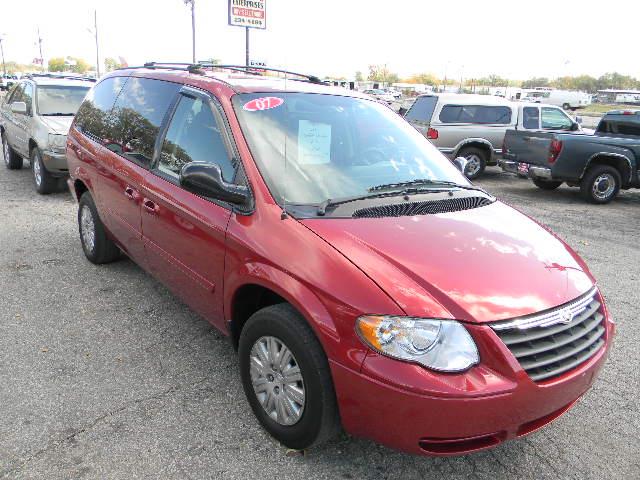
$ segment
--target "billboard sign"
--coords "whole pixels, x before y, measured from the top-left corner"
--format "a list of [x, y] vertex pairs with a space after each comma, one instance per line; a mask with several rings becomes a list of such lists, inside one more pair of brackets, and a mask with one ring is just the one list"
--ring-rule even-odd
[[234, 26], [262, 29], [266, 29], [266, 0], [229, 0], [228, 17], [229, 15], [229, 25]]

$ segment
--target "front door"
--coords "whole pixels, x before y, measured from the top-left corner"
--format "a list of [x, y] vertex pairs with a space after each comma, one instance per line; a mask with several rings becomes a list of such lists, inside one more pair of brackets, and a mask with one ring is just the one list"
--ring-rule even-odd
[[148, 264], [151, 272], [194, 309], [219, 328], [224, 328], [223, 305], [222, 299], [226, 228], [231, 214], [231, 206], [200, 197], [183, 189], [179, 183], [179, 174], [182, 166], [193, 161], [216, 163], [220, 166], [226, 181], [233, 182], [237, 168], [230, 152], [230, 138], [224, 124], [222, 109], [214, 99], [195, 89], [183, 87], [161, 146], [159, 157], [146, 184], [142, 201], [142, 229]]

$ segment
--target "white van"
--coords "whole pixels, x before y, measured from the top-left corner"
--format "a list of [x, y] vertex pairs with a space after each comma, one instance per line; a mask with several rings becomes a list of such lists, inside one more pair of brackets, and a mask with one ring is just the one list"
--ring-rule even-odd
[[526, 101], [538, 103], [544, 103], [561, 107], [565, 110], [575, 110], [579, 108], [584, 108], [592, 103], [592, 99], [591, 95], [583, 92], [563, 90], [535, 90], [533, 91], [529, 91], [527, 95], [523, 100]]
[[502, 145], [507, 129], [577, 131], [581, 130], [580, 126], [560, 108], [556, 106], [538, 103], [513, 102], [502, 98], [488, 95], [460, 94], [441, 93], [443, 94], [428, 94], [419, 96], [404, 116], [406, 120], [422, 133], [443, 153], [452, 159], [460, 156], [468, 159], [465, 174], [469, 179], [474, 179], [481, 175], [487, 165], [497, 165], [502, 153]]

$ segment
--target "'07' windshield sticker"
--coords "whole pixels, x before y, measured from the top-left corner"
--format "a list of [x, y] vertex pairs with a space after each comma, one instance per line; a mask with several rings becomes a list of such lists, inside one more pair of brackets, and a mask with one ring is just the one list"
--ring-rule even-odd
[[243, 109], [247, 111], [260, 111], [274, 108], [278, 107], [284, 103], [284, 99], [276, 97], [260, 97], [252, 100], [243, 105]]

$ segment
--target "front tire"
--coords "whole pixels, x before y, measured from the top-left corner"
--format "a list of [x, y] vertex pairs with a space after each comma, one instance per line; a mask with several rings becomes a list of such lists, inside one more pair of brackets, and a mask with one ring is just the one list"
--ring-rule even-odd
[[467, 161], [464, 174], [469, 180], [473, 180], [479, 177], [485, 170], [488, 159], [487, 151], [474, 147], [465, 147], [459, 151], [457, 156], [464, 157]]
[[115, 244], [107, 235], [103, 224], [99, 217], [95, 204], [89, 192], [85, 192], [80, 198], [78, 210], [78, 221], [79, 231], [82, 247], [86, 257], [91, 263], [98, 264], [102, 264], [111, 262], [119, 258], [120, 254], [120, 250]]
[[607, 165], [596, 165], [587, 171], [580, 184], [581, 196], [590, 203], [599, 204], [604, 204], [609, 202], [615, 198], [618, 194], [622, 183], [621, 176], [618, 170], [611, 166]]
[[30, 159], [32, 173], [35, 189], [39, 194], [45, 195], [56, 191], [58, 184], [57, 179], [51, 176], [51, 175], [46, 169], [43, 163], [41, 153], [37, 147], [32, 149]]
[[564, 103], [562, 106], [563, 110], [567, 111], [571, 108], [569, 103]]
[[555, 181], [539, 179], [533, 179], [533, 183], [539, 188], [543, 190], [551, 191], [556, 189], [560, 187], [561, 186], [563, 182], [561, 181]]
[[3, 131], [2, 135], [2, 139], [3, 155], [6, 168], [12, 170], [21, 169], [23, 165], [23, 158], [14, 151], [10, 146], [6, 137], [6, 135]]
[[284, 303], [266, 307], [252, 315], [243, 328], [239, 343], [240, 372], [246, 397], [255, 415], [267, 432], [288, 448], [302, 450], [324, 442], [336, 434], [341, 429], [334, 388], [326, 356], [318, 340], [307, 323], [291, 305]]

